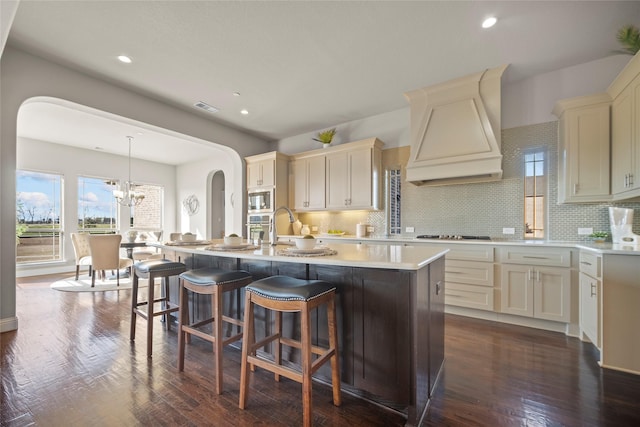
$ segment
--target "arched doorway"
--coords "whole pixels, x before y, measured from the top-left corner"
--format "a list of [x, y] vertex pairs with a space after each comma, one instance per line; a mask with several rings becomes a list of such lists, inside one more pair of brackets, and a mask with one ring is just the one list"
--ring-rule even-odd
[[212, 172], [209, 177], [208, 189], [208, 211], [207, 215], [209, 226], [209, 237], [214, 239], [223, 237], [225, 234], [225, 181], [224, 171], [219, 170]]

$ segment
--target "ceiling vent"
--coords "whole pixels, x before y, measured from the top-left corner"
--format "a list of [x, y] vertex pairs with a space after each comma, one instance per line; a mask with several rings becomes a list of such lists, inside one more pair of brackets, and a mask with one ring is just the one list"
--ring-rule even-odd
[[219, 111], [219, 109], [208, 104], [202, 101], [199, 101], [193, 105], [197, 108], [198, 108], [202, 109], [210, 113], [215, 113]]

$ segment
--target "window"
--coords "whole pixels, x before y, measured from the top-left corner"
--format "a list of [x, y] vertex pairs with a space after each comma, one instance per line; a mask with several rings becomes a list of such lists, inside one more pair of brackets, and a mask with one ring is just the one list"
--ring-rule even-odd
[[398, 235], [402, 233], [401, 222], [401, 169], [391, 169], [387, 171], [387, 179], [388, 209], [389, 215], [388, 219], [389, 229], [389, 234], [394, 235]]
[[163, 226], [163, 187], [154, 185], [142, 184], [136, 184], [136, 190], [145, 195], [145, 197], [139, 205], [131, 208], [130, 227], [139, 231], [161, 231]]
[[79, 176], [78, 179], [78, 231], [97, 234], [106, 233], [114, 233], [118, 231], [119, 227], [117, 220], [117, 201], [113, 195], [114, 181], [105, 179]]
[[26, 263], [61, 260], [62, 234], [62, 201], [63, 179], [62, 175], [22, 170], [16, 170], [16, 209], [17, 219], [16, 228], [17, 251], [16, 263]]
[[542, 150], [533, 152], [525, 153], [524, 158], [524, 168], [525, 172], [524, 183], [524, 205], [525, 239], [543, 239], [545, 236], [545, 200], [546, 193], [545, 154]]

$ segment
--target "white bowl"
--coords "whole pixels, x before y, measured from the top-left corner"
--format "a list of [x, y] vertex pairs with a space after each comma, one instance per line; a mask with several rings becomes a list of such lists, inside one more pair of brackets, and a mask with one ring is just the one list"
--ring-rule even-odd
[[296, 246], [298, 249], [307, 250], [312, 249], [315, 247], [316, 243], [316, 239], [314, 238], [312, 239], [298, 238], [296, 239], [295, 240]]
[[191, 233], [185, 233], [181, 235], [181, 240], [185, 242], [192, 242], [196, 241], [196, 235]]
[[225, 236], [224, 239], [224, 243], [225, 245], [234, 246], [238, 246], [242, 244], [242, 237], [238, 236]]

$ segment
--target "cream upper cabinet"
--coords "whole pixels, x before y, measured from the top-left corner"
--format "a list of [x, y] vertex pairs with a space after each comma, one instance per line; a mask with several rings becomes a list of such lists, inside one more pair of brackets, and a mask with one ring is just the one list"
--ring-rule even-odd
[[566, 323], [570, 323], [571, 293], [571, 251], [563, 249], [514, 247], [501, 249], [501, 312], [511, 314]]
[[256, 160], [254, 161], [247, 159], [247, 188], [274, 186], [275, 184], [275, 169], [276, 159], [275, 158], [268, 159]]
[[375, 146], [357, 146], [351, 149], [327, 154], [326, 159], [326, 193], [327, 209], [342, 210], [367, 209], [379, 209], [379, 203], [381, 159], [380, 148]]
[[328, 148], [300, 153], [291, 156], [290, 196], [293, 200], [293, 205], [296, 210], [379, 210], [381, 182], [381, 148], [383, 143], [376, 138], [371, 138], [365, 140], [336, 145]]
[[640, 56], [636, 55], [632, 59], [609, 87], [607, 91], [613, 99], [611, 113], [611, 139], [612, 161], [611, 186], [614, 200], [621, 200], [640, 196]]
[[372, 164], [371, 165], [372, 154], [370, 149], [365, 148], [346, 152], [342, 152], [327, 156], [327, 209], [355, 209], [371, 207], [373, 205], [371, 176]]
[[610, 181], [610, 112], [611, 98], [607, 93], [597, 95], [561, 100], [556, 105], [553, 112], [559, 118], [558, 129], [559, 170], [558, 189], [558, 199], [559, 203], [584, 202], [601, 202], [611, 200]]
[[312, 156], [314, 157], [296, 159], [292, 163], [293, 180], [291, 185], [293, 189], [293, 205], [295, 210], [321, 210], [325, 208], [325, 155]]

